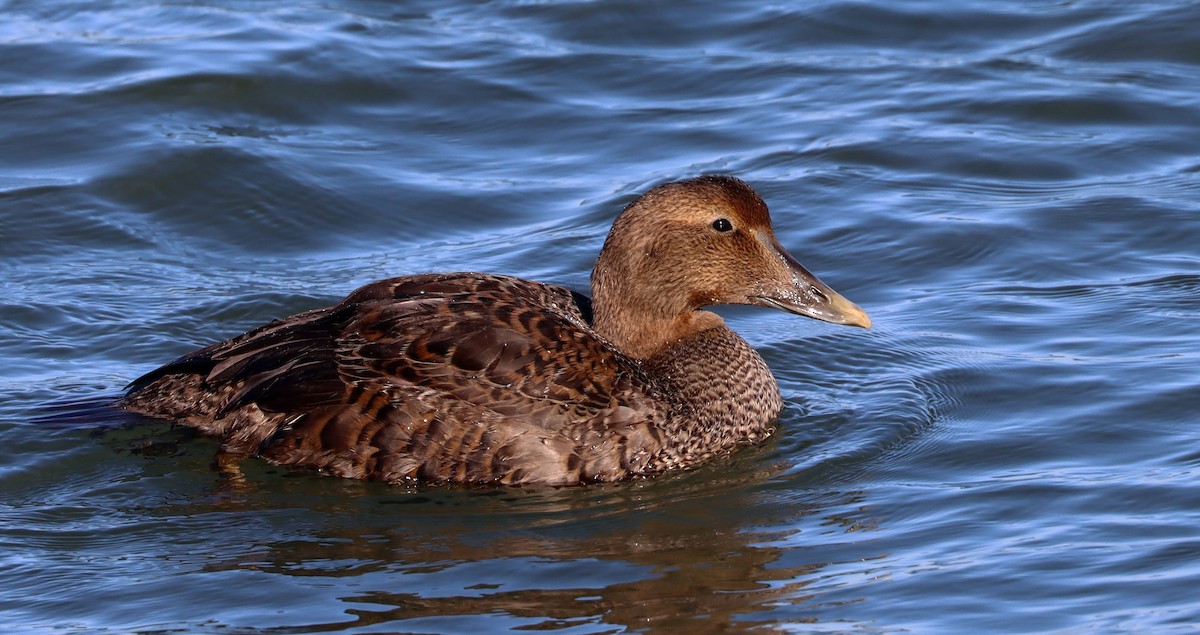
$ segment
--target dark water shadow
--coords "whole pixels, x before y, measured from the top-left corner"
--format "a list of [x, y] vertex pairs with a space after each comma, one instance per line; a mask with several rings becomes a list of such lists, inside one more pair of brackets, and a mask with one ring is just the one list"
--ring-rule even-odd
[[[500, 629], [581, 632], [787, 632], [779, 622], [817, 622], [828, 602], [809, 586], [826, 575], [828, 553], [817, 549], [809, 562], [797, 557], [796, 528], [837, 525], [843, 537], [852, 530], [836, 510], [862, 506], [862, 492], [824, 492], [807, 501], [790, 493], [785, 510], [763, 506], [769, 483], [714, 471], [659, 481], [557, 490], [474, 490], [417, 488], [403, 495], [360, 483], [304, 483], [327, 493], [306, 506], [304, 515], [324, 518], [306, 531], [256, 543], [252, 561], [239, 552], [204, 565], [205, 572], [255, 572], [290, 578], [311, 577], [334, 589], [348, 619], [261, 630], [287, 633], [382, 629], [389, 632], [487, 632]], [[219, 493], [216, 505], [230, 512], [256, 514], [263, 496], [293, 498], [295, 493], [253, 491]], [[884, 557], [852, 536], [849, 560], [864, 562]]]

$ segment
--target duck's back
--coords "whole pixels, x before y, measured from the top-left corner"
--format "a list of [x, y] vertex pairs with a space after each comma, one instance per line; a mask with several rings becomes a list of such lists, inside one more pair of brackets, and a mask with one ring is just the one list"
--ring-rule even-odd
[[590, 330], [587, 300], [563, 288], [508, 277], [478, 274], [447, 274], [389, 279], [360, 288], [338, 305], [283, 319], [185, 356], [136, 380], [121, 407], [146, 415], [174, 419], [222, 438], [224, 452], [236, 455], [260, 455], [279, 463], [317, 468], [339, 476], [396, 482], [411, 479], [446, 482], [563, 484], [618, 479], [646, 471], [662, 444], [660, 425], [671, 407], [659, 397], [655, 380]]

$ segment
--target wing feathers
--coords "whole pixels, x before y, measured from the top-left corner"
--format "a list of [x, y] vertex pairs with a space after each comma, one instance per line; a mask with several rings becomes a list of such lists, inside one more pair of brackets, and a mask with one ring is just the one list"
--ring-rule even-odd
[[[189, 416], [214, 420], [200, 427], [241, 439], [262, 440], [260, 447], [248, 449], [277, 462], [318, 468], [343, 476], [397, 481], [412, 478], [451, 482], [567, 483], [628, 470], [628, 444], [609, 441], [583, 451], [584, 440], [605, 437], [594, 430], [619, 428], [654, 418], [656, 407], [640, 368], [597, 337], [584, 321], [591, 309], [569, 290], [500, 276], [461, 274], [438, 276], [417, 276], [381, 281], [356, 290], [339, 305], [279, 321], [185, 357], [136, 381], [125, 406], [150, 414], [180, 414], [159, 405], [164, 399], [138, 397], [139, 390], [152, 391], [156, 380], [190, 374], [198, 375], [197, 388], [225, 398], [189, 401]], [[632, 445], [643, 452], [647, 444], [642, 433]], [[209, 404], [216, 403], [212, 411], [192, 412]]]

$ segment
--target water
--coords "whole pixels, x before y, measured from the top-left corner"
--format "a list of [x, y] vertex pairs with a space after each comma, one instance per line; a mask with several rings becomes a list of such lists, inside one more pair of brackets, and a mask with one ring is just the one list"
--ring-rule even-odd
[[[411, 3], [345, 2], [84, 3], [0, 1], [0, 629], [8, 632], [435, 633], [540, 630], [565, 633], [854, 632], [1191, 632], [1200, 620], [1200, 371], [1200, 7], [1191, 2], [813, 2], [804, 4], [588, 2]], [[753, 183], [772, 207], [780, 240], [809, 268], [871, 313], [877, 327], [866, 333], [754, 308], [722, 311], [773, 367], [788, 404], [774, 440], [706, 469], [651, 481], [564, 490], [407, 489], [330, 479], [250, 461], [244, 486], [222, 482], [210, 465], [216, 444], [164, 424], [121, 417], [101, 406], [134, 377], [186, 351], [290, 313], [334, 302], [361, 282], [411, 272], [465, 270], [507, 273], [581, 288], [615, 212], [650, 184], [706, 172], [732, 173]]]

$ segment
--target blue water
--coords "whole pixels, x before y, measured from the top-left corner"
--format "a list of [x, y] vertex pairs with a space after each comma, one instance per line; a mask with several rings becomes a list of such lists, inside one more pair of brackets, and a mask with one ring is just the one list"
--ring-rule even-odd
[[[0, 631], [39, 633], [469, 633], [537, 630], [564, 633], [730, 633], [1192, 632], [1200, 622], [1200, 28], [1196, 2], [690, 2], [80, 2], [0, 1]], [[368, 280], [421, 271], [484, 270], [586, 288], [590, 267], [613, 217], [634, 195], [661, 181], [717, 171], [749, 180], [771, 205], [780, 242], [825, 281], [872, 313], [874, 330], [846, 329], [760, 309], [722, 309], [729, 322], [765, 355], [788, 403], [771, 442], [699, 471], [642, 482], [561, 490], [404, 488], [332, 479], [249, 461], [244, 485], [223, 481], [211, 465], [216, 443], [162, 423], [123, 417], [103, 407], [129, 380], [178, 355], [284, 315], [330, 303]]]

